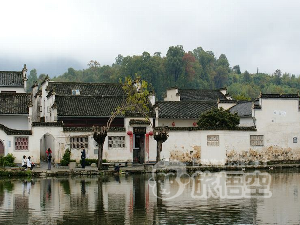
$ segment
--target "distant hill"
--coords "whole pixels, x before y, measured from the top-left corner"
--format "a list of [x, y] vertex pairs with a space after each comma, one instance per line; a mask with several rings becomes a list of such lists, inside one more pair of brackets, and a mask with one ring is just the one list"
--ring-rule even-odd
[[1, 56], [0, 59], [0, 70], [3, 71], [18, 71], [22, 70], [24, 64], [28, 65], [27, 66], [28, 72], [33, 69], [36, 69], [38, 74], [43, 74], [41, 73], [48, 74], [50, 78], [51, 77], [58, 76], [65, 73], [70, 67], [71, 67], [78, 70], [88, 67], [84, 64], [82, 64], [75, 60], [68, 58], [51, 58], [33, 59], [27, 58], [29, 59], [16, 57], [14, 58], [9, 58]]

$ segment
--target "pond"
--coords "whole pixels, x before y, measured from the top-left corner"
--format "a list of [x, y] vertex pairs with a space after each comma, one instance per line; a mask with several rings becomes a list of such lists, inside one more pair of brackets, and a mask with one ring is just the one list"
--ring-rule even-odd
[[300, 202], [299, 191], [300, 172], [296, 169], [289, 170], [256, 172], [242, 172], [237, 173], [229, 172], [214, 173], [202, 172], [188, 176], [179, 176], [175, 174], [165, 174], [158, 176], [152, 176], [152, 174], [129, 175], [123, 174], [118, 176], [102, 177], [77, 177], [18, 179], [0, 179], [0, 224], [126, 224], [300, 224]]

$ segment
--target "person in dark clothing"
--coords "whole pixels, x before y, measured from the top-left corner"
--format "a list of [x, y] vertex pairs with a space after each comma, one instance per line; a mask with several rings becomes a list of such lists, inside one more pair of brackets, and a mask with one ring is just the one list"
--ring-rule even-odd
[[82, 168], [85, 168], [85, 163], [86, 153], [84, 148], [81, 153], [81, 162]]
[[51, 165], [52, 155], [50, 152], [47, 157], [48, 165], [48, 170], [51, 170]]
[[120, 172], [120, 168], [121, 164], [117, 165], [116, 165], [114, 170], [117, 174], [118, 173]]

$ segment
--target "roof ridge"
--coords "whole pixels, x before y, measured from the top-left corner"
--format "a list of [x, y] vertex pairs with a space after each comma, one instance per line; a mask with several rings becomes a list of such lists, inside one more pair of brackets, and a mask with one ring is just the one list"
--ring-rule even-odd
[[49, 84], [82, 84], [86, 85], [84, 84], [93, 85], [123, 85], [119, 83], [96, 83], [82, 82], [68, 81], [64, 82], [66, 81], [49, 81]]

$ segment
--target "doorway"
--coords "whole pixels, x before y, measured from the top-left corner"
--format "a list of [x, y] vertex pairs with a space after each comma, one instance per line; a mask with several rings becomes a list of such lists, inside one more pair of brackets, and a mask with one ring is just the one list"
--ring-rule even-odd
[[0, 141], [0, 156], [4, 156], [4, 146], [1, 140]]
[[42, 161], [46, 161], [46, 151], [49, 147], [52, 151], [52, 159], [55, 159], [55, 141], [54, 136], [48, 133], [44, 135], [43, 135], [41, 139], [40, 140], [40, 160]]
[[142, 127], [134, 127], [133, 130], [134, 136], [134, 140], [133, 157], [133, 163], [138, 164], [143, 164], [145, 161], [145, 138], [146, 128]]

